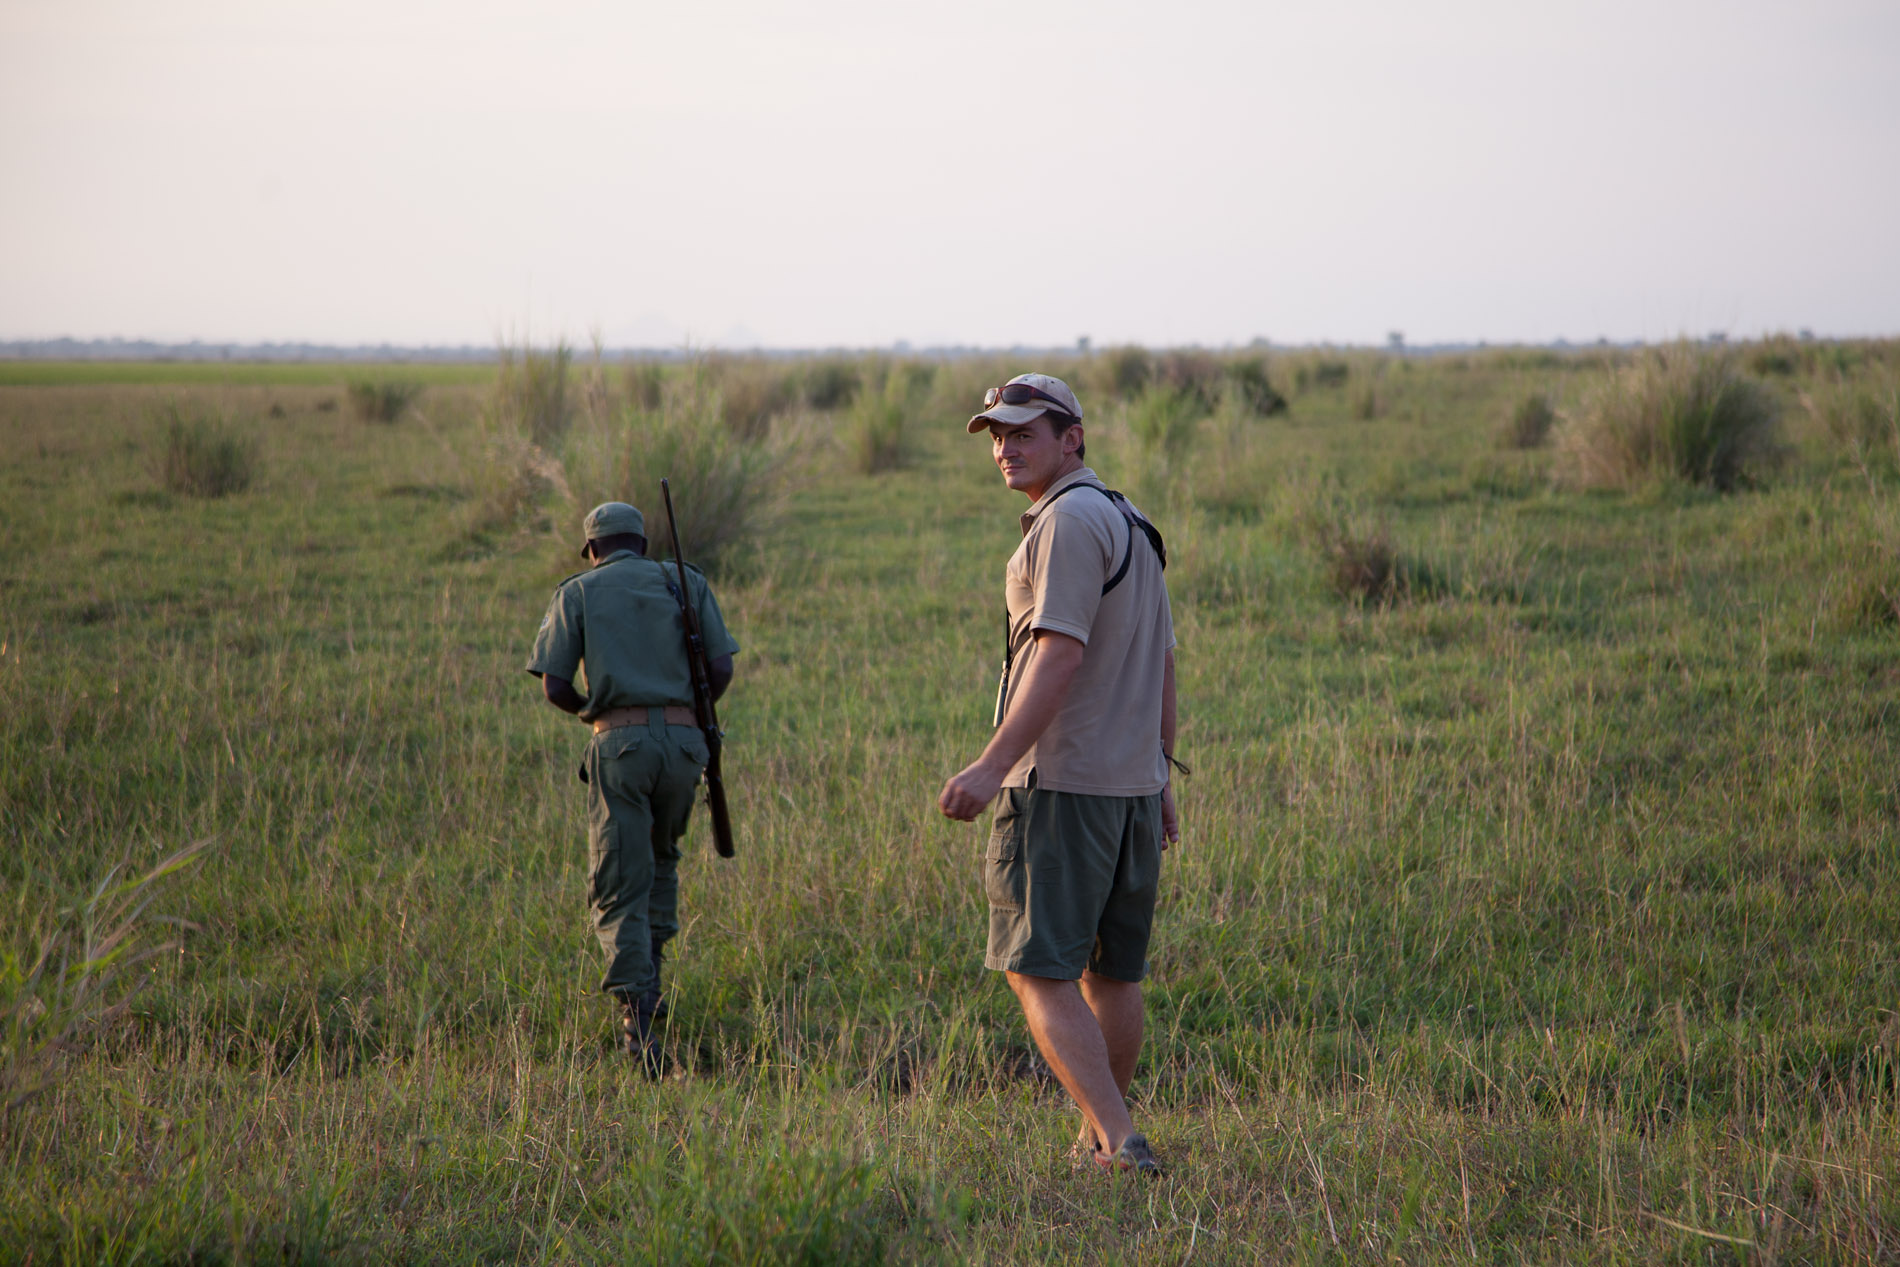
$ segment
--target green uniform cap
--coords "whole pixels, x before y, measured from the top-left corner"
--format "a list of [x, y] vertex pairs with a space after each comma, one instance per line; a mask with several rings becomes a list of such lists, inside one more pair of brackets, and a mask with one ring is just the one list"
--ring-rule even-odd
[[643, 513], [633, 506], [623, 502], [608, 502], [595, 507], [584, 520], [584, 541], [581, 554], [586, 557], [586, 542], [622, 534], [645, 536]]

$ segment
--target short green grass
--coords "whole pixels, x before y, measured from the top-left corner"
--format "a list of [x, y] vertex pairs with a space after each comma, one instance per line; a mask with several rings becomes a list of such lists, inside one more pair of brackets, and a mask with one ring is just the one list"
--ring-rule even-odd
[[[211, 502], [172, 497], [153, 483], [149, 408], [182, 392], [170, 371], [0, 385], [0, 1005], [23, 1018], [26, 969], [49, 937], [80, 945], [98, 884], [203, 841], [196, 864], [161, 881], [134, 945], [183, 944], [141, 965], [127, 1014], [66, 1052], [46, 1089], [0, 1114], [0, 1245], [9, 1259], [390, 1261], [1890, 1261], [1900, 1240], [1900, 966], [1893, 913], [1900, 901], [1900, 653], [1895, 624], [1853, 597], [1900, 557], [1900, 487], [1812, 427], [1762, 487], [1729, 495], [1664, 483], [1616, 493], [1553, 490], [1547, 450], [1499, 452], [1493, 432], [1530, 370], [1572, 383], [1606, 372], [1596, 357], [1531, 364], [1503, 355], [1379, 365], [1379, 416], [1356, 418], [1347, 381], [1295, 366], [1287, 415], [1210, 417], [1170, 471], [1151, 470], [1110, 408], [1090, 431], [1090, 461], [1167, 532], [1181, 668], [1184, 844], [1168, 858], [1135, 1111], [1174, 1174], [1148, 1187], [1070, 1171], [1071, 1112], [1035, 1059], [1004, 985], [981, 969], [980, 829], [944, 822], [933, 795], [985, 739], [1000, 579], [1019, 509], [953, 400], [909, 421], [911, 462], [869, 478], [854, 472], [835, 414], [786, 420], [789, 492], [770, 528], [722, 569], [719, 592], [743, 653], [722, 717], [740, 857], [722, 864], [693, 830], [666, 1038], [676, 1074], [652, 1086], [615, 1059], [583, 910], [582, 731], [542, 702], [520, 666], [552, 585], [575, 566], [567, 533], [469, 534], [488, 378], [438, 378], [411, 419], [369, 429], [330, 409], [348, 368], [182, 384], [193, 404], [251, 422], [262, 459], [250, 490]], [[1382, 536], [1418, 583], [1380, 604], [1336, 595], [1325, 546], [1339, 524]], [[975, 390], [1029, 366], [954, 369]], [[1770, 384], [1789, 398], [1840, 361]]]

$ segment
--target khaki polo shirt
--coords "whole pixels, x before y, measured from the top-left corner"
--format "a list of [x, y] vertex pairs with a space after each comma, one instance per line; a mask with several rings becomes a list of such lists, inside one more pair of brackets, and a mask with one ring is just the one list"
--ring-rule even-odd
[[[574, 682], [584, 662], [586, 679], [584, 721], [612, 708], [694, 703], [678, 603], [667, 583], [678, 584], [677, 567], [626, 551], [616, 551], [589, 570], [568, 578], [556, 589], [525, 668], [537, 677], [549, 674]], [[720, 609], [703, 575], [689, 564], [686, 570], [688, 594], [698, 619], [708, 661], [739, 650], [725, 627]]]
[[[1005, 700], [1005, 717], [1036, 657], [1035, 629], [1064, 633], [1085, 643], [1085, 653], [1064, 704], [1047, 729], [1003, 781], [1005, 787], [1027, 787], [1032, 769], [1039, 788], [1095, 795], [1142, 796], [1161, 791], [1168, 777], [1159, 742], [1165, 657], [1175, 644], [1168, 597], [1158, 557], [1149, 541], [1105, 495], [1081, 488], [1051, 502], [1051, 495], [1077, 481], [1102, 483], [1087, 467], [1057, 480], [1021, 517], [1023, 540], [1005, 570], [1010, 639], [1016, 650]], [[1108, 595], [1100, 591], [1128, 556], [1128, 572]]]

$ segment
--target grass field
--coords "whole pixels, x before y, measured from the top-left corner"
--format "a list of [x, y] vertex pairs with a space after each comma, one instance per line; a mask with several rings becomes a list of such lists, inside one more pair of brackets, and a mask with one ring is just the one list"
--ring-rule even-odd
[[[954, 365], [919, 374], [894, 467], [861, 474], [844, 414], [787, 388], [769, 430], [772, 519], [727, 552], [715, 580], [742, 654], [723, 713], [739, 858], [723, 864], [694, 823], [670, 975], [672, 1077], [650, 1085], [617, 1059], [583, 906], [582, 728], [545, 705], [521, 665], [552, 586], [573, 569], [579, 513], [552, 478], [499, 519], [482, 463], [496, 451], [493, 370], [436, 374], [404, 421], [368, 425], [333, 407], [352, 368], [0, 372], [0, 1261], [60, 1261], [1888, 1262], [1900, 1257], [1900, 476], [1802, 408], [1821, 389], [1892, 381], [1900, 346], [1749, 351], [1783, 413], [1781, 462], [1729, 495], [1663, 479], [1583, 492], [1552, 482], [1556, 450], [1497, 440], [1528, 392], [1579, 415], [1621, 354], [1494, 353], [1432, 360], [1290, 355], [1270, 367], [1291, 408], [1260, 418], [1222, 398], [1185, 435], [1141, 446], [1107, 354], [1071, 371], [1090, 410], [1089, 460], [1167, 532], [1181, 680], [1184, 844], [1168, 855], [1135, 1112], [1172, 1174], [1146, 1185], [1070, 1170], [1074, 1115], [1033, 1054], [1008, 989], [982, 968], [981, 827], [943, 821], [934, 794], [987, 737], [1002, 572], [1021, 506], [961, 424], [984, 384], [1030, 366]], [[162, 488], [155, 409], [214, 412], [257, 444], [248, 490], [203, 500]], [[1335, 586], [1345, 555], [1379, 557], [1394, 580], [1368, 597]], [[129, 890], [155, 864], [197, 846], [174, 871]]]

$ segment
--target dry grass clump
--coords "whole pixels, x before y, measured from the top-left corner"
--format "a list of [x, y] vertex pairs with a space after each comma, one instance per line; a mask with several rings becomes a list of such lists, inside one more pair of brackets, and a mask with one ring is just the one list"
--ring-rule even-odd
[[1501, 448], [1525, 450], [1538, 448], [1545, 445], [1557, 420], [1557, 415], [1548, 393], [1542, 390], [1535, 390], [1522, 394], [1510, 408], [1498, 433], [1498, 443]]
[[1145, 348], [1133, 344], [1105, 349], [1093, 359], [1089, 376], [1089, 389], [1106, 403], [1111, 400], [1126, 400], [1134, 398], [1147, 386], [1153, 373], [1153, 359]]
[[834, 410], [848, 405], [856, 396], [861, 385], [860, 368], [851, 361], [833, 358], [816, 361], [807, 366], [803, 375], [802, 390], [803, 399], [810, 408], [823, 411]]
[[718, 412], [725, 424], [743, 441], [762, 440], [769, 432], [773, 418], [785, 410], [797, 396], [791, 375], [785, 367], [760, 357], [732, 357], [714, 355], [703, 362], [703, 372], [716, 391]]
[[1173, 349], [1162, 353], [1155, 359], [1152, 383], [1185, 397], [1195, 409], [1204, 414], [1218, 404], [1222, 395], [1225, 369], [1221, 361], [1212, 355], [1195, 349]]
[[1890, 628], [1900, 624], [1900, 570], [1890, 565], [1883, 570], [1856, 574], [1850, 578], [1842, 591], [1835, 596], [1832, 605], [1833, 622], [1837, 628], [1845, 632], [1861, 632]]
[[253, 483], [259, 463], [260, 445], [254, 436], [239, 431], [230, 420], [217, 413], [190, 414], [177, 402], [167, 402], [156, 410], [156, 421], [163, 430], [157, 475], [162, 486], [175, 494], [203, 498], [216, 498], [244, 491]]
[[625, 391], [629, 402], [635, 409], [650, 410], [657, 409], [661, 403], [667, 379], [667, 374], [664, 366], [654, 361], [639, 361], [628, 366], [624, 375]]
[[1185, 456], [1194, 439], [1199, 419], [1204, 411], [1196, 398], [1189, 393], [1157, 382], [1145, 389], [1127, 410], [1129, 428], [1144, 455], [1151, 460], [1171, 466]]
[[504, 345], [500, 350], [500, 371], [492, 406], [503, 429], [516, 432], [544, 451], [555, 445], [566, 432], [572, 417], [567, 392], [572, 350], [564, 340], [542, 350], [526, 343], [519, 348]]
[[193, 862], [204, 841], [177, 851], [136, 881], [117, 881], [117, 868], [110, 869], [84, 902], [55, 916], [56, 926], [41, 938], [37, 955], [30, 965], [10, 955], [0, 958], [0, 1122], [55, 1080], [60, 1059], [125, 1014], [133, 997], [148, 978], [137, 966], [179, 947], [176, 939], [151, 944], [153, 924], [191, 928], [180, 920], [151, 918], [147, 913], [162, 880]]
[[1288, 408], [1287, 398], [1276, 388], [1270, 377], [1267, 357], [1262, 354], [1231, 359], [1225, 366], [1228, 397], [1245, 410], [1259, 417], [1268, 417], [1285, 413]]
[[1343, 387], [1351, 376], [1351, 364], [1342, 358], [1324, 355], [1299, 357], [1294, 361], [1292, 386], [1297, 394], [1302, 394], [1310, 390]]
[[1802, 346], [1794, 337], [1784, 334], [1777, 334], [1750, 345], [1745, 355], [1746, 363], [1750, 372], [1760, 376], [1793, 376], [1803, 368], [1807, 360]]
[[918, 380], [907, 372], [907, 367], [896, 366], [884, 373], [881, 387], [869, 385], [859, 391], [850, 407], [845, 426], [845, 436], [853, 468], [866, 475], [902, 467], [909, 459], [909, 450], [906, 423]]
[[1377, 382], [1369, 377], [1360, 380], [1350, 393], [1349, 408], [1352, 416], [1359, 421], [1371, 421], [1383, 416], [1386, 406], [1385, 396]]
[[747, 436], [728, 422], [722, 390], [700, 378], [678, 382], [657, 411], [625, 406], [610, 414], [583, 416], [564, 447], [555, 484], [562, 520], [553, 527], [563, 550], [571, 550], [573, 533], [588, 508], [611, 499], [629, 502], [644, 509], [651, 552], [657, 557], [671, 552], [671, 529], [659, 497], [659, 479], [670, 479], [683, 549], [687, 560], [712, 574], [730, 564], [738, 551], [762, 536], [774, 521], [779, 505], [783, 453], [763, 435]]
[[379, 380], [362, 379], [349, 381], [344, 388], [353, 413], [361, 420], [388, 423], [399, 419], [422, 394], [426, 387], [420, 382], [399, 379]]
[[1806, 414], [1859, 464], [1890, 468], [1900, 463], [1900, 374], [1882, 367], [1853, 377], [1836, 373], [1800, 395]]
[[1764, 385], [1739, 373], [1733, 352], [1683, 342], [1652, 350], [1631, 365], [1611, 372], [1587, 399], [1579, 413], [1558, 435], [1560, 481], [1575, 487], [1626, 488], [1660, 477], [1728, 491], [1746, 484], [1778, 456], [1779, 401]]

